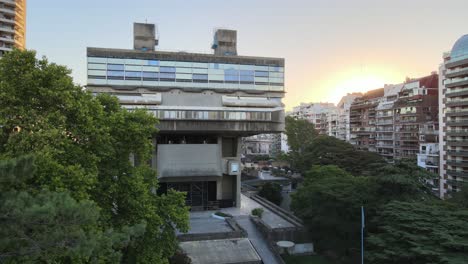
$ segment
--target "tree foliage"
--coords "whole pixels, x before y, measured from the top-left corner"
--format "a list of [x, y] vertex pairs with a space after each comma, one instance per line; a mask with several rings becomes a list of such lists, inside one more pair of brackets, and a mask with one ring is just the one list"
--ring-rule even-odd
[[313, 124], [305, 120], [297, 120], [291, 117], [286, 117], [286, 133], [288, 137], [288, 144], [291, 150], [288, 156], [290, 162], [294, 169], [304, 172], [308, 170], [314, 165], [335, 165], [355, 175], [362, 175], [373, 164], [383, 164], [384, 160], [378, 154], [369, 152], [356, 150], [350, 143], [329, 136], [323, 135], [319, 135]]
[[37, 190], [32, 186], [24, 183], [33, 176], [35, 169], [32, 156], [25, 156], [19, 158], [0, 162], [0, 209], [0, 260], [4, 260], [8, 263], [36, 263], [45, 262], [50, 263], [55, 262], [59, 263], [74, 262], [119, 262], [122, 254], [121, 250], [129, 245], [136, 238], [142, 237], [145, 230], [145, 221], [131, 227], [125, 226], [118, 232], [112, 229], [104, 229], [100, 227], [99, 222], [100, 209], [94, 202], [87, 200], [77, 201], [71, 197], [68, 191], [60, 192], [52, 192], [48, 190]]
[[383, 207], [373, 221], [377, 222], [376, 230], [369, 235], [368, 242], [367, 258], [370, 263], [383, 263], [394, 264], [405, 263], [424, 264], [428, 263], [441, 264], [458, 264], [466, 263], [468, 258], [468, 223], [466, 220], [468, 217], [468, 210], [461, 210], [461, 208], [449, 205], [444, 202], [431, 203], [423, 202], [401, 202], [393, 201]]
[[280, 205], [282, 200], [282, 188], [280, 184], [272, 182], [266, 182], [261, 188], [258, 194], [259, 195], [264, 198], [277, 205]]
[[291, 209], [302, 219], [311, 232], [314, 243], [318, 250], [327, 251], [333, 251], [340, 256], [344, 256], [348, 259], [352, 258], [359, 247], [360, 217], [360, 207], [370, 205], [374, 196], [375, 187], [370, 179], [365, 177], [355, 177], [338, 167], [331, 165], [325, 166], [314, 166], [306, 175], [303, 185], [292, 197]]
[[[150, 168], [148, 164], [152, 150], [152, 137], [156, 131], [157, 119], [144, 110], [128, 111], [120, 107], [116, 98], [108, 95], [94, 96], [72, 82], [69, 69], [49, 62], [45, 59], [37, 60], [33, 51], [15, 51], [9, 53], [0, 60], [0, 158], [5, 159], [14, 158], [26, 154], [35, 155], [36, 172], [22, 184], [26, 186], [37, 186], [30, 195], [39, 195], [41, 190], [46, 189], [53, 193], [68, 193], [77, 204], [73, 205], [80, 209], [82, 204], [95, 205], [99, 210], [99, 230], [120, 230], [126, 227], [135, 228], [145, 223], [144, 234], [121, 251], [124, 262], [151, 263], [165, 263], [176, 249], [175, 229], [188, 230], [188, 211], [186, 207], [183, 194], [171, 191], [164, 195], [156, 196], [157, 183], [155, 171]], [[136, 158], [135, 167], [129, 160], [130, 155]]]
[[361, 206], [365, 207], [367, 221], [366, 230], [373, 231], [380, 222], [373, 220], [383, 205], [393, 201], [420, 202], [424, 201], [431, 202], [435, 200], [425, 186], [424, 179], [429, 175], [405, 161], [394, 164], [376, 168], [369, 174], [373, 176], [355, 176], [335, 165], [315, 166], [305, 174], [304, 183], [292, 197], [291, 207], [295, 214], [302, 218], [306, 226], [310, 229], [315, 246], [320, 250], [333, 252], [340, 260], [346, 263], [355, 263], [359, 258], [361, 214]]

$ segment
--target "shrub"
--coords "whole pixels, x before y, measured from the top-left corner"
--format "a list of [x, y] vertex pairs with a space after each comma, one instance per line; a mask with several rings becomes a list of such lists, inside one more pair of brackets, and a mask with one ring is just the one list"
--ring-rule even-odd
[[257, 216], [261, 218], [264, 211], [263, 208], [257, 208], [253, 209], [251, 213], [253, 216]]

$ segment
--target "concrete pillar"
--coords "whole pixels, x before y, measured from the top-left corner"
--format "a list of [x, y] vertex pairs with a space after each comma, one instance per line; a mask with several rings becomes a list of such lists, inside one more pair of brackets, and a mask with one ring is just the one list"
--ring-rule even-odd
[[[222, 155], [222, 137], [220, 136], [217, 137], [217, 141], [218, 155], [219, 159], [218, 159], [221, 164], [220, 165], [222, 169], [223, 167], [223, 163], [222, 165], [223, 160]], [[219, 200], [223, 199], [222, 194], [222, 179], [218, 179], [216, 182], [217, 186], [217, 196], [216, 194], [217, 200]], [[224, 175], [223, 177], [225, 177]]]
[[236, 190], [234, 196], [235, 194], [236, 207], [239, 208], [240, 208], [241, 204], [241, 144], [242, 146], [241, 137], [237, 137], [237, 150], [236, 155], [239, 166], [239, 168], [238, 173], [237, 173], [235, 182], [236, 184]]

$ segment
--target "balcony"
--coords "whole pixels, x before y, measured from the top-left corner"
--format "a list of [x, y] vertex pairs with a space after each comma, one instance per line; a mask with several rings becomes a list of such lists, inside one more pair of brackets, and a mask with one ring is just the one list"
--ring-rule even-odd
[[468, 88], [464, 88], [462, 89], [458, 89], [450, 90], [452, 89], [447, 90], [446, 95], [446, 97], [454, 97], [468, 95]]
[[1, 36], [0, 37], [0, 41], [2, 41], [8, 43], [14, 44], [15, 42], [16, 41], [12, 38]]
[[461, 86], [467, 86], [468, 84], [468, 77], [464, 77], [466, 78], [453, 79], [447, 80], [445, 82], [445, 87], [447, 88], [451, 88]]
[[462, 167], [468, 167], [468, 160], [464, 161], [457, 160], [453, 160], [447, 159], [446, 164], [448, 165]]
[[6, 32], [14, 34], [15, 32], [14, 28], [5, 26], [0, 26], [0, 32]]
[[446, 112], [446, 116], [468, 116], [468, 109], [458, 110], [452, 110], [448, 109]]
[[377, 136], [376, 139], [379, 140], [394, 140], [394, 137], [390, 136]]
[[463, 171], [451, 170], [446, 170], [447, 175], [454, 177], [459, 177], [468, 178], [468, 172]]
[[3, 5], [0, 5], [0, 13], [4, 13], [10, 15], [16, 15], [16, 14], [15, 10], [7, 7]]
[[448, 185], [455, 186], [459, 187], [460, 186], [465, 183], [463, 182], [465, 181], [452, 179], [447, 179], [446, 182]]
[[468, 68], [466, 67], [463, 68], [454, 70], [447, 70], [446, 74], [444, 75], [448, 78], [452, 78], [461, 76], [465, 76], [468, 75]]
[[468, 140], [447, 140], [447, 145], [450, 146], [468, 146]]
[[467, 151], [453, 150], [447, 150], [446, 153], [451, 156], [468, 157], [468, 149]]
[[446, 136], [464, 136], [468, 135], [468, 129], [449, 129], [451, 130], [447, 130], [447, 132], [444, 132], [448, 135]]
[[446, 124], [448, 126], [468, 126], [468, 119], [463, 119], [463, 120], [447, 121]]
[[402, 137], [398, 137], [394, 140], [401, 141], [419, 141], [419, 138], [414, 136], [400, 136]]
[[464, 106], [468, 105], [468, 97], [467, 99], [463, 99], [447, 100], [448, 101], [444, 104], [448, 107], [460, 106]]

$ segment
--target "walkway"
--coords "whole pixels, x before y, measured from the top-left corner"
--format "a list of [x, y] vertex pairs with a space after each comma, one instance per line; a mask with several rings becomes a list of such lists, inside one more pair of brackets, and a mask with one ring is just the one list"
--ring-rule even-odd
[[268, 246], [267, 242], [256, 228], [254, 224], [251, 221], [248, 216], [237, 216], [235, 219], [239, 225], [247, 231], [249, 239], [264, 263], [273, 264], [279, 264], [275, 257], [273, 253]]

